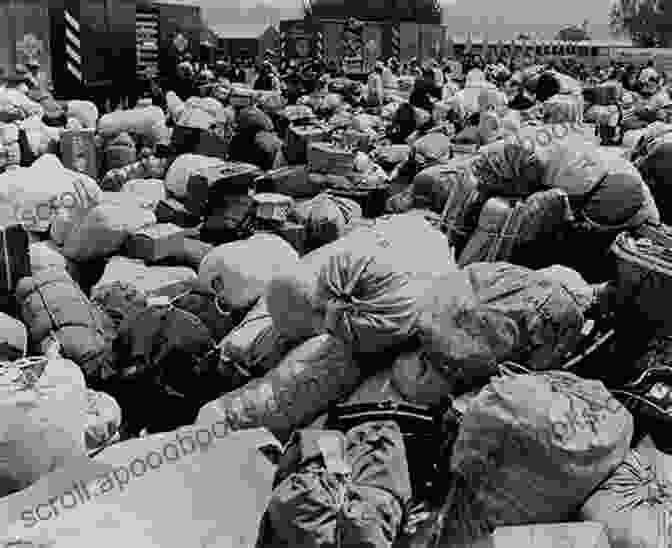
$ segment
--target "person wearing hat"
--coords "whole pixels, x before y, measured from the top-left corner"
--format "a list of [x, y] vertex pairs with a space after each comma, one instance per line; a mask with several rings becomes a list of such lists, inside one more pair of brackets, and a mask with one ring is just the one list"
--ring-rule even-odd
[[268, 61], [264, 61], [261, 65], [259, 71], [259, 75], [256, 80], [254, 84], [254, 89], [258, 91], [272, 91], [274, 86], [273, 84], [272, 69], [272, 64]]

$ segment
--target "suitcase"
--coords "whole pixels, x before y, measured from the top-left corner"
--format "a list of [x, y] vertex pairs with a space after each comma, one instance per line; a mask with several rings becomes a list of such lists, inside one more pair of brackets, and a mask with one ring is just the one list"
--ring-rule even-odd
[[155, 213], [158, 223], [170, 223], [185, 228], [191, 228], [197, 226], [200, 222], [200, 217], [187, 210], [187, 208], [180, 202], [172, 198], [168, 198], [159, 202], [156, 208]]
[[672, 249], [648, 239], [638, 239], [622, 232], [612, 244], [611, 253], [615, 261], [618, 311], [628, 318], [629, 324], [636, 327], [637, 331], [646, 330], [650, 335], [665, 336], [672, 334], [672, 317], [669, 313], [669, 303], [668, 298], [672, 292]]
[[200, 233], [201, 239], [206, 242], [217, 245], [247, 238], [253, 234], [255, 218], [255, 203], [252, 197], [245, 195], [240, 196], [231, 196], [211, 211], [205, 221]]
[[203, 169], [190, 177], [187, 183], [187, 196], [185, 200], [185, 206], [191, 212], [199, 216], [206, 215], [209, 204], [218, 205], [225, 196], [247, 194], [254, 186], [254, 181], [262, 172], [257, 166], [244, 163], [232, 162], [222, 165]]
[[535, 269], [542, 268], [557, 263], [554, 244], [563, 233], [572, 219], [571, 210], [566, 192], [560, 189], [553, 189], [546, 191], [536, 192], [525, 200], [508, 199], [496, 197], [488, 199], [481, 210], [477, 227], [459, 256], [458, 265], [462, 267], [475, 262], [508, 262]]
[[82, 172], [96, 180], [98, 179], [99, 164], [98, 147], [95, 130], [91, 129], [84, 129], [80, 130], [67, 130], [62, 133], [61, 138], [61, 159], [64, 167], [77, 172]]
[[[465, 169], [459, 169], [454, 171], [447, 172], [441, 176], [451, 176], [453, 182], [441, 213], [440, 228], [446, 235], [458, 254], [462, 251], [467, 242], [469, 236], [477, 224], [477, 215], [483, 199], [478, 191], [478, 182], [470, 171]], [[432, 206], [437, 204], [428, 204]]]
[[384, 214], [389, 194], [389, 188], [386, 186], [377, 188], [363, 190], [329, 189], [327, 192], [332, 195], [350, 199], [358, 203], [362, 209], [362, 213], [365, 218], [373, 218], [378, 217]]
[[647, 223], [636, 229], [633, 233], [638, 239], [648, 239], [654, 243], [672, 250], [672, 229], [669, 225], [663, 224], [656, 225]]
[[4, 297], [13, 295], [19, 280], [32, 275], [29, 249], [30, 247], [30, 238], [28, 233], [22, 225], [17, 224], [4, 227], [0, 227], [0, 296]]
[[127, 255], [131, 258], [141, 259], [148, 263], [154, 263], [175, 254], [176, 250], [182, 249], [185, 236], [185, 230], [177, 225], [167, 223], [163, 223], [144, 228], [130, 235], [126, 243], [126, 249]]
[[593, 88], [592, 97], [594, 103], [600, 105], [604, 105], [604, 106], [617, 104], [621, 102], [623, 95], [623, 87], [619, 84], [604, 83]]
[[255, 180], [255, 192], [262, 192], [283, 194], [295, 198], [310, 198], [315, 196], [324, 190], [324, 185], [316, 183], [309, 178], [308, 170], [306, 165], [294, 165], [285, 167], [270, 171]]
[[310, 172], [321, 173], [332, 175], [337, 175], [346, 176], [354, 171], [355, 153], [339, 146], [328, 143], [317, 142], [313, 142], [308, 145], [308, 166]]
[[206, 130], [198, 128], [191, 128], [179, 126], [174, 129], [171, 139], [171, 144], [174, 153], [178, 155], [185, 154], [193, 154], [218, 158], [224, 160], [228, 159], [230, 136], [222, 133], [217, 130], [210, 129]]
[[313, 124], [307, 125], [290, 125], [287, 131], [286, 142], [286, 158], [289, 164], [293, 165], [302, 164], [307, 164], [308, 152], [308, 148], [311, 143], [327, 141], [328, 135], [328, 130], [324, 126]]

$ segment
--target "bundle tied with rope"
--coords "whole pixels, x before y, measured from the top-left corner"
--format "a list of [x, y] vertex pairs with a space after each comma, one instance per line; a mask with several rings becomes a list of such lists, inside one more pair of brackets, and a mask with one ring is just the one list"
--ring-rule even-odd
[[496, 527], [568, 521], [598, 485], [608, 478], [626, 458], [633, 432], [633, 419], [629, 412], [612, 396], [601, 382], [583, 379], [567, 372], [529, 373], [519, 374], [500, 366], [501, 376], [494, 378], [472, 401], [463, 416], [450, 463], [454, 481], [436, 520], [432, 533], [435, 546], [467, 544], [491, 533]]

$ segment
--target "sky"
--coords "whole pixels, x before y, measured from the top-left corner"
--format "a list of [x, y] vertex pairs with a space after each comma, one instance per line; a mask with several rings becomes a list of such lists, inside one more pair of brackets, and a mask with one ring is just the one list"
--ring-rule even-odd
[[[442, 0], [446, 8], [444, 23], [461, 34], [468, 32], [487, 34], [488, 38], [501, 39], [509, 38], [519, 32], [535, 32], [550, 39], [561, 27], [573, 24], [581, 24], [585, 18], [590, 22], [589, 29], [594, 39], [609, 39], [608, 14], [612, 0]], [[203, 8], [208, 23], [213, 27], [225, 28], [229, 25], [232, 29], [239, 24], [259, 24], [267, 22], [277, 23], [276, 19], [296, 17], [301, 12], [302, 0], [161, 0], [170, 3], [197, 4]], [[247, 18], [244, 13], [248, 7], [263, 3], [267, 6], [264, 10], [254, 10], [254, 16]]]

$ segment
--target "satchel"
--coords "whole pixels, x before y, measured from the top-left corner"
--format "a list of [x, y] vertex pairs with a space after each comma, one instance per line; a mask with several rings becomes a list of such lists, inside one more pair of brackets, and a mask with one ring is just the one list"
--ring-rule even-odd
[[233, 195], [246, 195], [253, 188], [255, 179], [262, 173], [258, 167], [251, 164], [232, 162], [221, 165], [201, 168], [198, 173], [191, 176], [187, 182], [187, 195], [185, 201], [185, 205], [188, 210], [198, 216], [206, 215], [208, 206], [219, 205], [219, 199]]
[[163, 224], [158, 224], [143, 228], [131, 234], [126, 243], [126, 249], [128, 257], [136, 259], [141, 259], [148, 263], [154, 263], [166, 258], [173, 256], [181, 251], [184, 247], [185, 229], [172, 224], [165, 223]]

